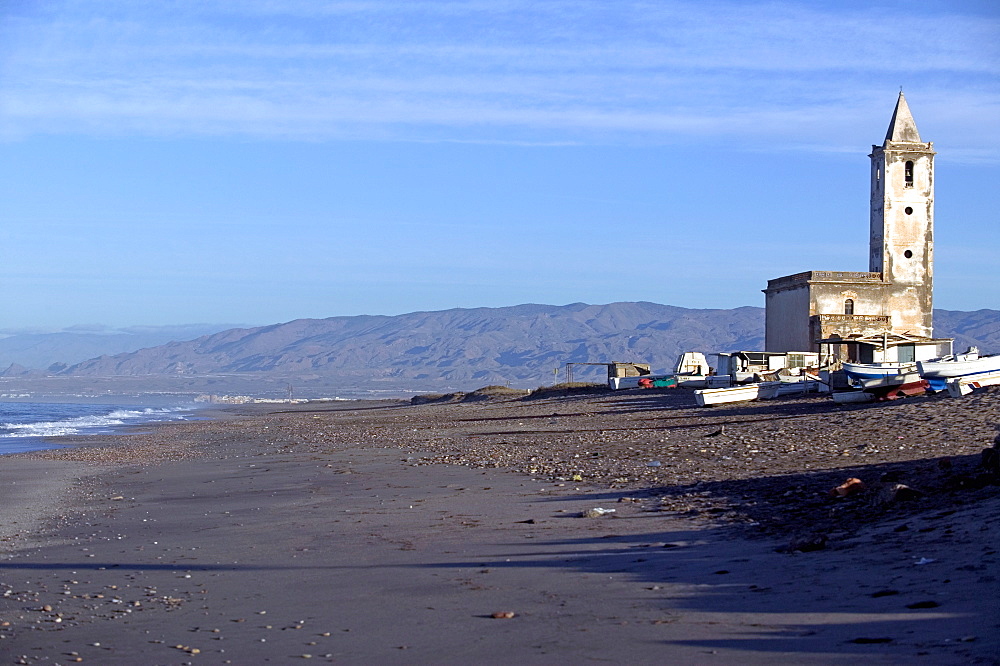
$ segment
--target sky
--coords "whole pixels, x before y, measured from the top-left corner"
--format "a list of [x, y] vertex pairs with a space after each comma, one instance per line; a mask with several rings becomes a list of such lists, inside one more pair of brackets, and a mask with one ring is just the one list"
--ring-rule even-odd
[[935, 142], [936, 156], [935, 306], [950, 310], [1000, 309], [1000, 227], [995, 203], [1000, 175], [1000, 8], [993, 0], [938, 2], [420, 0], [0, 0], [0, 333], [95, 324], [118, 326], [228, 322], [267, 324], [302, 318], [538, 303], [645, 301], [695, 308], [762, 306], [767, 279], [807, 270], [867, 271], [870, 146], [882, 142], [901, 87], [924, 140]]

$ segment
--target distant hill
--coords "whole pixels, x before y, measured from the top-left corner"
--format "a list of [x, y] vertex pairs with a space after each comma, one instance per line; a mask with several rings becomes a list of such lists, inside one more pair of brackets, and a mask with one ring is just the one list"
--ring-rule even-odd
[[[553, 370], [571, 362], [629, 361], [650, 363], [655, 371], [667, 371], [682, 351], [726, 351], [763, 349], [764, 309], [752, 307], [729, 309], [690, 309], [643, 302], [626, 302], [601, 305], [574, 304], [563, 306], [535, 305], [419, 312], [395, 316], [357, 316], [299, 320], [262, 327], [232, 329], [200, 337], [86, 360], [66, 367], [51, 367], [49, 374], [79, 377], [261, 377], [302, 386], [343, 386], [433, 390], [437, 388], [468, 389], [495, 383], [531, 388], [554, 380]], [[937, 336], [956, 338], [956, 348], [977, 344], [984, 353], [1000, 350], [1000, 311], [961, 312], [936, 310]], [[577, 378], [591, 380], [602, 379], [603, 369], [578, 369]], [[7, 376], [20, 374], [20, 369], [10, 368]]]
[[696, 310], [641, 302], [600, 305], [575, 304], [564, 306], [530, 305], [410, 313], [396, 316], [362, 316], [304, 319], [265, 327], [231, 330], [193, 340], [89, 360], [64, 369], [61, 374], [83, 376], [138, 375], [203, 375], [213, 373], [257, 373], [285, 377], [297, 384], [334, 381], [360, 385], [375, 383], [417, 387], [474, 387], [494, 383], [533, 386], [553, 381], [553, 370], [569, 362], [637, 361], [649, 363], [661, 371], [671, 367], [678, 353], [685, 350], [757, 349], [762, 346], [762, 309], [749, 307], [724, 310]]
[[953, 348], [957, 352], [961, 352], [972, 345], [979, 346], [981, 353], [1000, 353], [1000, 311], [987, 309], [968, 312], [960, 311], [934, 310], [935, 335], [941, 337], [949, 337], [954, 338]]
[[175, 340], [187, 340], [233, 328], [235, 324], [193, 324], [170, 326], [138, 326], [123, 328], [114, 328], [103, 326], [78, 327], [54, 332], [14, 332], [0, 335], [0, 371], [12, 364], [26, 368], [45, 369], [55, 363], [68, 365], [104, 355], [135, 351], [142, 348], [158, 346]]

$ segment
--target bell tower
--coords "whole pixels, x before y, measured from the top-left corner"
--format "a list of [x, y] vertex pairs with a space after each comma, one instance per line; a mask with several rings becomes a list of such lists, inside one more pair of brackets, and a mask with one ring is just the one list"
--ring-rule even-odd
[[932, 143], [922, 141], [904, 95], [901, 90], [883, 144], [872, 146], [871, 163], [870, 236], [869, 271], [882, 274], [882, 280], [886, 285], [884, 314], [890, 316], [892, 332], [931, 337], [933, 329], [932, 313], [933, 274], [934, 152]]

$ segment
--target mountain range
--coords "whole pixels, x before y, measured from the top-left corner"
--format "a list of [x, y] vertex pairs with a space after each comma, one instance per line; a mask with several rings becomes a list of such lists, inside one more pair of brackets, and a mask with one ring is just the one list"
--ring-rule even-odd
[[[648, 362], [656, 372], [670, 369], [679, 353], [763, 349], [764, 309], [755, 307], [728, 309], [691, 309], [644, 302], [622, 302], [602, 305], [575, 304], [559, 306], [529, 304], [508, 307], [461, 309], [387, 316], [370, 315], [297, 320], [269, 326], [230, 329], [198, 337], [69, 363], [64, 361], [33, 372], [15, 364], [2, 374], [6, 377], [52, 375], [67, 377], [151, 377], [192, 378], [209, 376], [260, 377], [307, 386], [387, 387], [420, 390], [463, 390], [491, 384], [533, 387], [559, 380], [566, 362]], [[1000, 310], [981, 310], [973, 312], [935, 310], [936, 337], [955, 337], [955, 349], [977, 344], [983, 352], [1000, 351]], [[580, 366], [575, 373], [577, 379], [600, 380], [605, 370]]]

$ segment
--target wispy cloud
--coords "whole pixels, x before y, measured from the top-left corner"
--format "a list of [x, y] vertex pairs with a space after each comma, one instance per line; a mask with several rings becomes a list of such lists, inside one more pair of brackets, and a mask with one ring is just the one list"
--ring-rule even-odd
[[0, 135], [14, 137], [37, 133], [123, 133], [276, 137], [521, 142], [738, 141], [749, 146], [837, 148], [857, 145], [857, 136], [871, 137], [872, 109], [883, 115], [897, 85], [905, 86], [922, 125], [940, 128], [932, 139], [952, 142], [954, 150], [988, 155], [1000, 152], [1000, 134], [961, 138], [984, 117], [999, 117], [1000, 19], [945, 11], [935, 14], [878, 9], [836, 10], [795, 3], [533, 1], [475, 2], [194, 1], [170, 3], [68, 0], [18, 12], [5, 8], [0, 34]]

